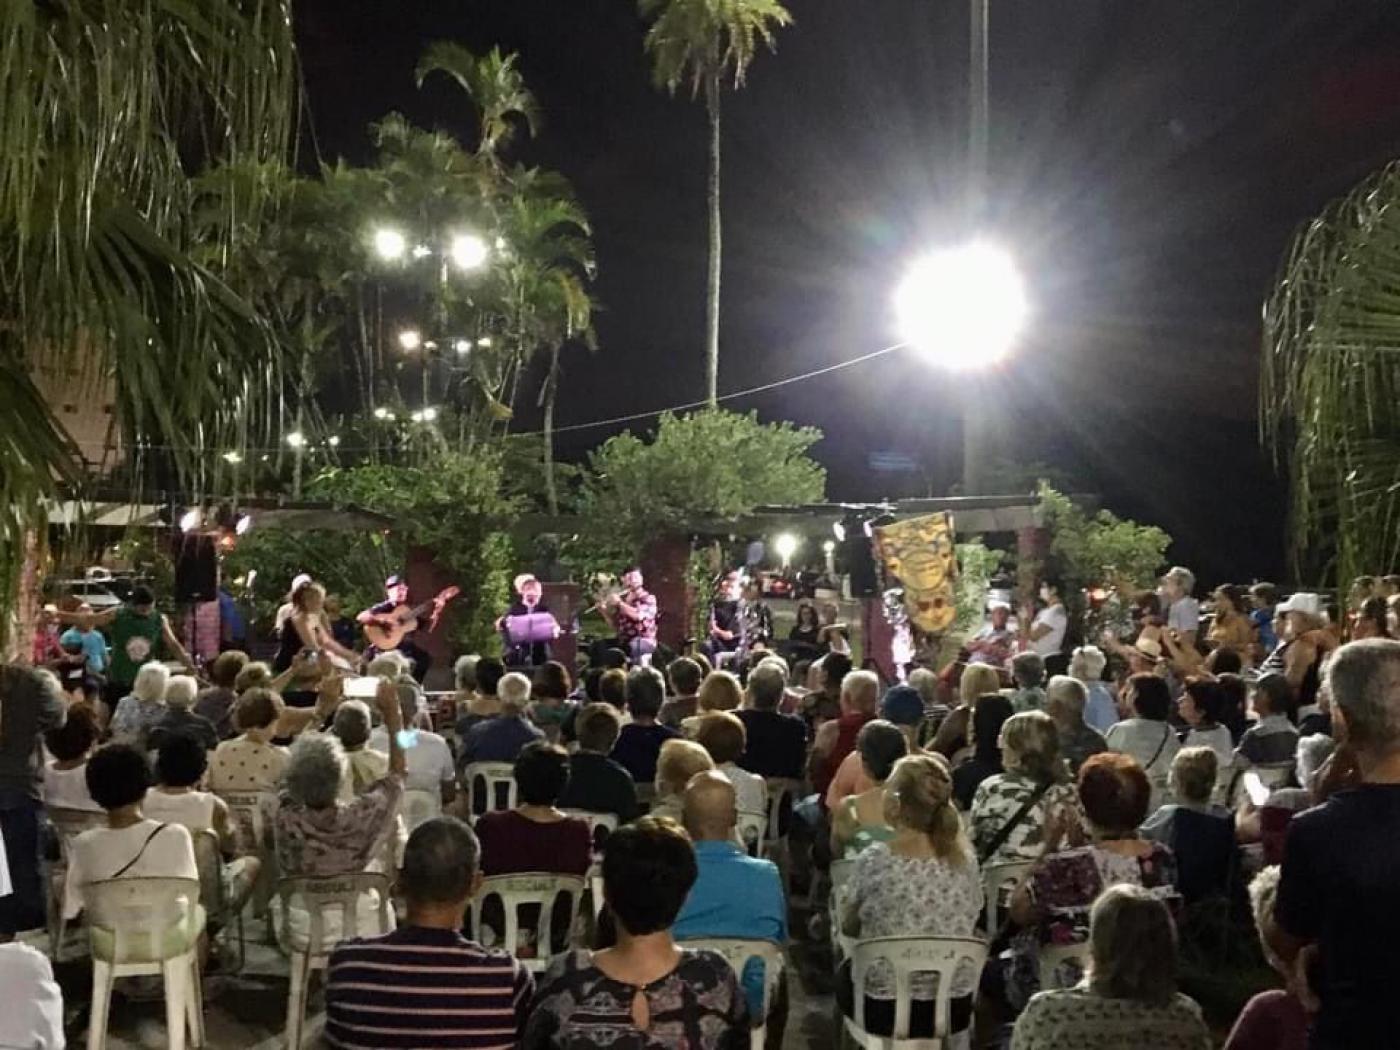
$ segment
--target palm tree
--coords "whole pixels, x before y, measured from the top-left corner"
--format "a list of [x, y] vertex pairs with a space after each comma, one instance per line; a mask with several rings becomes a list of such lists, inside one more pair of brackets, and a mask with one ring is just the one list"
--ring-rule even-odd
[[419, 87], [435, 71], [453, 78], [479, 109], [480, 125], [477, 154], [493, 163], [498, 163], [500, 149], [509, 143], [516, 130], [516, 121], [523, 122], [529, 134], [534, 136], [539, 122], [538, 106], [534, 95], [525, 85], [517, 64], [517, 54], [503, 55], [497, 47], [483, 56], [477, 56], [459, 44], [440, 40], [429, 45], [416, 67], [415, 76]]
[[652, 21], [645, 38], [645, 48], [652, 57], [655, 83], [673, 93], [684, 83], [688, 83], [693, 98], [703, 93], [709, 124], [709, 165], [708, 182], [709, 242], [706, 323], [706, 387], [709, 406], [717, 405], [722, 242], [720, 198], [721, 149], [721, 88], [731, 76], [735, 88], [741, 87], [760, 44], [774, 48], [775, 30], [791, 23], [792, 17], [779, 0], [638, 0], [640, 15]]
[[1400, 164], [1396, 162], [1369, 178], [1298, 233], [1265, 311], [1260, 403], [1263, 436], [1286, 463], [1292, 489], [1292, 542], [1300, 573], [1325, 574], [1343, 585], [1357, 575], [1392, 571], [1400, 561], [1400, 292]]
[[43, 502], [81, 472], [75, 452], [30, 379], [35, 370], [81, 368], [113, 378], [118, 416], [130, 448], [140, 442], [169, 446], [171, 459], [195, 484], [208, 483], [201, 471], [208, 449], [240, 430], [271, 403], [278, 367], [258, 318], [213, 271], [192, 261], [185, 250], [190, 166], [208, 158], [260, 160], [284, 156], [289, 143], [295, 76], [288, 0], [209, 4], [188, 0], [83, 0], [64, 4], [11, 3], [0, 6], [0, 228], [0, 459], [0, 603], [11, 598], [28, 536], [44, 524]]

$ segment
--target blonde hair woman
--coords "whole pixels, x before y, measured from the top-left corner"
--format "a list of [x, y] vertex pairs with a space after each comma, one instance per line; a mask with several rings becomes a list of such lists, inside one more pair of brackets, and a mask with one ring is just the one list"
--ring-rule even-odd
[[649, 814], [653, 816], [662, 816], [681, 821], [683, 816], [682, 797], [686, 786], [692, 776], [699, 772], [714, 769], [715, 764], [706, 748], [693, 741], [672, 738], [663, 743], [658, 754], [655, 783], [656, 797]]
[[[970, 937], [984, 902], [979, 869], [952, 803], [952, 777], [946, 761], [939, 755], [918, 754], [899, 759], [885, 784], [885, 821], [895, 832], [889, 841], [872, 844], [859, 855], [845, 890], [841, 927], [848, 936], [866, 938], [890, 936]], [[895, 1010], [895, 980], [889, 966], [871, 965], [864, 989], [853, 989], [848, 962], [838, 975], [837, 999], [847, 1016], [853, 1016], [855, 994], [865, 995], [865, 1028], [873, 1034], [892, 1035]], [[910, 1038], [932, 1037], [937, 978], [930, 974], [914, 974], [911, 987]], [[972, 967], [953, 976], [952, 1037], [949, 1046], [967, 1046], [977, 972]]]
[[983, 865], [1036, 860], [1045, 849], [1053, 816], [1056, 826], [1066, 828], [1077, 825], [1077, 796], [1069, 781], [1068, 767], [1060, 753], [1058, 729], [1051, 717], [1040, 711], [1017, 713], [1005, 722], [999, 738], [1004, 770], [979, 784], [971, 806], [972, 836]]
[[968, 747], [968, 733], [972, 709], [977, 699], [982, 696], [999, 692], [1002, 685], [1002, 677], [996, 668], [983, 664], [970, 664], [964, 670], [958, 682], [959, 705], [942, 721], [931, 745], [931, 749], [951, 759], [958, 753]]
[[706, 675], [698, 689], [696, 698], [697, 714], [683, 719], [680, 725], [682, 733], [689, 738], [695, 738], [701, 716], [713, 712], [729, 712], [739, 709], [743, 700], [743, 688], [736, 676], [727, 671], [717, 670]]

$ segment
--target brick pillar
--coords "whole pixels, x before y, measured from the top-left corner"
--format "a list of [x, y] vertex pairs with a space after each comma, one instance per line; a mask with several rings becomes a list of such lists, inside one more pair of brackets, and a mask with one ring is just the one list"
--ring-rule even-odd
[[678, 651], [684, 639], [688, 635], [693, 596], [689, 592], [687, 575], [690, 553], [690, 543], [686, 537], [678, 534], [665, 534], [647, 542], [640, 559], [640, 567], [644, 575], [646, 589], [656, 597], [659, 611], [658, 628], [658, 642]]

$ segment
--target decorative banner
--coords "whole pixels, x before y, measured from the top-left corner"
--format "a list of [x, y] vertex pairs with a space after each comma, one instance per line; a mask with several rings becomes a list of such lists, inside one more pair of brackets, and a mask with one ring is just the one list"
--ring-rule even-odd
[[898, 579], [904, 590], [904, 603], [914, 627], [929, 633], [938, 633], [950, 628], [956, 616], [955, 582], [957, 573], [952, 516], [945, 511], [874, 528], [875, 549], [889, 575]]

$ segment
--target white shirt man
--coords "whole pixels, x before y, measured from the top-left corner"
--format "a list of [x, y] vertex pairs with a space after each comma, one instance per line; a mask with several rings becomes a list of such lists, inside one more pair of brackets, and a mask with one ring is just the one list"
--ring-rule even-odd
[[[1063, 604], [1058, 602], [1040, 610], [1034, 617], [1032, 628], [1032, 636], [1029, 641], [1029, 648], [1043, 657], [1054, 655], [1062, 651], [1068, 624], [1067, 613]], [[1048, 627], [1049, 631], [1036, 636], [1034, 628], [1040, 626]]]
[[[406, 764], [405, 789], [440, 793], [444, 784], [453, 784], [455, 776], [455, 767], [450, 747], [442, 736], [433, 731], [420, 730], [405, 730], [402, 739]], [[388, 755], [389, 745], [386, 728], [382, 724], [371, 732], [367, 748]]]

